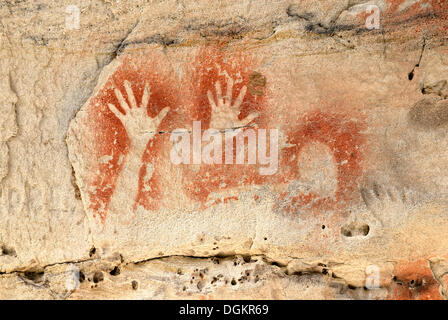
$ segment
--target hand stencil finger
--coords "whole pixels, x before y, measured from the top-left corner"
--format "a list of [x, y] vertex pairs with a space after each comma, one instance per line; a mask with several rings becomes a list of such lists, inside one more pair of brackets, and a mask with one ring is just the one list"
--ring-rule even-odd
[[239, 108], [246, 94], [247, 88], [246, 86], [243, 86], [235, 102], [233, 107], [235, 108]]
[[126, 80], [124, 83], [125, 88], [131, 108], [137, 108], [137, 104], [135, 98], [130, 82]]
[[115, 94], [120, 104], [120, 105], [126, 114], [127, 114], [130, 109], [123, 96], [121, 93], [118, 89], [114, 89]]
[[109, 109], [118, 119], [122, 120], [123, 114], [114, 106], [116, 105], [110, 104], [108, 104]]

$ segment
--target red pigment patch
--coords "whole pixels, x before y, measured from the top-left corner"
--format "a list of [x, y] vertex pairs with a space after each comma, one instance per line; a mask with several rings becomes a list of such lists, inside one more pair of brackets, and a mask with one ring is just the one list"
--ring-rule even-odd
[[[208, 90], [215, 93], [215, 85], [218, 80], [221, 83], [224, 94], [227, 80], [227, 77], [231, 77], [234, 81], [232, 100], [236, 99], [243, 86], [248, 87], [247, 93], [240, 107], [239, 121], [245, 118], [252, 112], [260, 112], [264, 111], [265, 96], [262, 92], [267, 83], [260, 80], [263, 76], [256, 72], [257, 62], [252, 58], [242, 53], [228, 52], [221, 46], [211, 46], [201, 49], [192, 64], [192, 77], [193, 109], [192, 116], [197, 121], [201, 121], [202, 129], [208, 129], [211, 117], [211, 107], [207, 95]], [[255, 122], [259, 124], [263, 117], [258, 117]]]
[[[338, 176], [338, 188], [334, 199], [323, 198], [316, 194], [299, 194], [292, 196], [289, 210], [293, 212], [295, 208], [312, 204], [314, 208], [334, 208], [343, 206], [342, 201], [347, 202], [358, 196], [357, 187], [357, 182], [363, 171], [360, 164], [362, 158], [361, 152], [365, 139], [360, 131], [365, 127], [360, 121], [350, 120], [345, 116], [339, 114], [325, 113], [317, 111], [304, 117], [296, 128], [292, 128], [288, 134], [288, 143], [295, 145], [279, 151], [279, 172], [271, 176], [264, 176], [259, 174], [259, 165], [248, 165], [224, 164], [224, 151], [223, 155], [223, 164], [208, 165], [204, 164], [193, 167], [189, 165], [183, 165], [184, 185], [187, 194], [193, 199], [199, 201], [204, 209], [210, 194], [216, 192], [224, 192], [229, 189], [245, 186], [260, 185], [268, 183], [281, 184], [286, 184], [300, 177], [300, 164], [291, 160], [293, 155], [297, 158], [302, 148], [309, 143], [315, 141], [321, 142], [329, 147], [334, 157], [336, 163]], [[250, 87], [250, 80], [254, 78], [256, 63], [241, 54], [230, 55], [216, 47], [210, 47], [202, 50], [193, 64], [193, 83], [195, 112], [193, 118], [201, 122], [203, 130], [208, 129], [211, 117], [211, 108], [207, 95], [207, 91], [215, 92], [215, 84], [218, 80], [225, 85], [228, 76], [234, 79], [240, 79], [239, 83], [234, 85], [233, 99], [235, 99], [244, 85]], [[269, 128], [270, 117], [266, 114], [265, 95], [257, 95], [254, 89], [252, 94], [248, 91], [240, 110], [239, 120], [243, 119], [252, 112], [258, 112], [259, 116], [253, 122], [257, 124], [259, 128]]]
[[436, 15], [442, 14], [446, 14], [446, 10], [448, 7], [446, 1], [434, 0], [421, 0], [416, 2], [402, 11], [399, 11], [400, 7], [407, 0], [387, 0], [388, 7], [387, 14], [390, 15], [400, 16], [400, 18], [405, 18], [409, 19], [415, 16], [429, 14], [427, 13], [432, 13]]
[[[183, 165], [183, 176], [185, 192], [194, 200], [201, 202], [202, 208], [206, 207], [205, 203], [211, 193], [224, 191], [230, 189], [245, 186], [260, 185], [265, 183], [269, 178], [269, 176], [263, 176], [259, 174], [259, 165], [237, 164], [224, 164], [224, 158], [222, 164], [201, 164], [196, 172], [191, 165]], [[234, 196], [224, 198], [222, 202], [226, 203], [232, 199], [238, 199]], [[233, 149], [234, 158], [236, 153]], [[216, 203], [221, 203], [219, 199]]]
[[300, 153], [304, 147], [313, 142], [318, 142], [328, 146], [334, 160], [337, 170], [337, 188], [334, 198], [327, 197], [323, 198], [312, 192], [305, 194], [301, 193], [296, 195], [286, 194], [283, 200], [290, 198], [290, 203], [282, 209], [287, 213], [294, 213], [300, 208], [307, 207], [311, 209], [344, 209], [348, 203], [358, 197], [358, 182], [363, 173], [361, 162], [363, 158], [362, 153], [366, 139], [361, 131], [365, 128], [363, 122], [350, 119], [344, 115], [315, 111], [305, 116], [299, 123], [298, 127], [290, 129], [287, 135], [287, 143], [294, 146], [285, 148], [281, 151], [280, 174], [280, 183], [289, 183], [300, 178], [301, 165], [298, 160]]
[[[416, 19], [420, 17], [428, 17], [433, 19], [437, 19], [438, 24], [429, 24], [425, 25], [425, 21], [417, 26], [417, 32], [421, 32], [422, 27], [431, 27], [433, 30], [446, 33], [448, 30], [448, 2], [441, 0], [421, 0], [415, 3], [401, 11], [400, 12], [400, 7], [406, 0], [387, 0], [387, 8], [385, 12], [381, 13], [381, 20], [383, 25], [399, 25], [409, 20]], [[372, 14], [364, 11], [356, 15], [359, 21], [365, 22], [368, 16]]]
[[390, 292], [387, 299], [396, 300], [443, 300], [443, 299], [439, 291], [439, 283], [435, 280], [427, 261], [422, 259], [423, 260], [411, 261], [405, 261], [401, 262], [395, 267], [394, 272], [395, 276], [390, 288]]
[[[92, 143], [95, 154], [90, 155], [97, 160], [98, 168], [93, 168], [89, 184], [90, 207], [103, 223], [106, 218], [109, 202], [114, 191], [117, 178], [122, 168], [129, 149], [129, 138], [120, 120], [108, 109], [108, 104], [112, 104], [121, 110], [119, 102], [114, 92], [114, 88], [118, 88], [129, 104], [124, 85], [125, 80], [130, 81], [137, 103], [141, 101], [145, 84], [148, 83], [151, 89], [151, 93], [147, 110], [149, 117], [155, 117], [164, 107], [170, 107], [170, 111], [160, 124], [158, 130], [169, 131], [176, 127], [179, 123], [178, 105], [177, 98], [179, 94], [174, 91], [173, 80], [168, 77], [169, 69], [164, 69], [164, 76], [157, 71], [162, 69], [159, 62], [152, 60], [126, 57], [114, 73], [107, 81], [105, 85], [92, 100], [87, 109], [89, 128], [92, 133], [92, 140], [85, 143]], [[167, 144], [167, 135], [156, 134], [153, 140], [149, 142], [142, 160], [142, 168], [139, 175], [140, 186], [136, 201], [147, 209], [155, 209], [162, 195], [162, 179], [157, 170], [159, 163], [156, 159], [163, 146]], [[150, 180], [146, 182], [148, 191], [144, 191], [145, 163], [151, 163], [154, 162], [155, 170]], [[106, 156], [106, 161], [99, 161]]]
[[[430, 15], [438, 19], [440, 23], [440, 27], [442, 27], [442, 22], [446, 23], [448, 15], [448, 2], [444, 1], [436, 0], [421, 0], [413, 4], [402, 11], [399, 11], [400, 7], [406, 0], [387, 0], [388, 9], [385, 13], [385, 23], [388, 24], [395, 23], [395, 24], [399, 23], [415, 18], [420, 17], [424, 17]], [[446, 31], [446, 24], [442, 29]]]
[[[239, 109], [238, 121], [257, 111], [258, 117], [251, 121], [261, 128], [269, 128], [270, 121], [265, 102], [266, 80], [262, 74], [256, 72], [256, 61], [240, 53], [228, 53], [217, 46], [203, 48], [192, 63], [191, 80], [175, 86], [169, 66], [163, 65], [163, 58], [157, 61], [140, 58], [126, 58], [91, 102], [87, 110], [91, 135], [86, 143], [94, 146], [92, 156], [98, 164], [92, 171], [88, 186], [90, 201], [90, 207], [101, 220], [105, 221], [109, 203], [129, 148], [129, 138], [119, 119], [109, 110], [108, 103], [121, 108], [113, 88], [120, 90], [127, 99], [124, 80], [131, 82], [136, 101], [141, 101], [145, 82], [152, 86], [147, 113], [152, 118], [167, 106], [171, 109], [157, 129], [167, 134], [157, 134], [148, 144], [142, 158], [142, 164], [139, 174], [139, 190], [135, 202], [148, 210], [155, 210], [160, 207], [164, 189], [169, 189], [170, 180], [160, 174], [170, 170], [167, 156], [172, 145], [169, 133], [177, 128], [190, 128], [193, 121], [201, 121], [202, 130], [209, 129], [212, 111], [207, 94], [209, 90], [215, 94], [215, 84], [219, 80], [225, 93], [228, 76], [234, 80], [232, 100], [236, 99], [244, 85], [249, 89]], [[361, 163], [362, 158], [361, 151], [365, 140], [361, 132], [364, 125], [341, 114], [317, 111], [308, 114], [298, 121], [296, 126], [287, 132], [287, 142], [290, 146], [279, 151], [279, 171], [272, 175], [260, 175], [260, 165], [238, 164], [224, 164], [225, 150], [223, 145], [223, 164], [203, 165], [182, 164], [182, 181], [185, 192], [190, 198], [201, 203], [203, 208], [209, 205], [239, 200], [235, 194], [223, 194], [239, 187], [268, 184], [284, 186], [300, 178], [300, 164], [297, 159], [304, 146], [315, 141], [325, 144], [332, 153], [337, 170], [337, 190], [334, 198], [326, 198], [312, 192], [297, 194], [286, 192], [281, 200], [288, 203], [285, 210], [291, 212], [304, 207], [327, 209], [341, 208], [357, 194], [357, 181], [362, 173]], [[217, 199], [208, 199], [210, 194], [216, 192], [224, 195]], [[147, 179], [147, 171], [152, 165], [153, 174]], [[179, 97], [189, 97], [188, 101], [178, 101]], [[179, 85], [183, 85], [186, 90], [178, 89]], [[164, 69], [163, 75], [156, 71]], [[235, 160], [236, 151], [234, 146], [233, 155]]]
[[448, 5], [446, 1], [432, 0], [421, 0], [408, 7], [400, 12], [399, 10], [400, 6], [406, 1], [404, 0], [388, 0], [387, 2], [389, 6], [386, 12], [386, 23], [396, 23], [418, 17], [425, 16], [432, 14], [439, 18], [446, 17], [448, 8]]
[[[197, 121], [201, 121], [201, 130], [210, 129], [212, 110], [206, 92], [211, 91], [214, 95], [216, 91], [215, 85], [218, 80], [221, 84], [223, 93], [226, 92], [226, 85], [229, 76], [234, 82], [232, 96], [232, 102], [237, 98], [243, 86], [248, 87], [247, 92], [239, 110], [238, 120], [242, 120], [252, 113], [258, 112], [259, 116], [251, 122], [257, 124], [259, 128], [265, 128], [264, 111], [265, 98], [264, 89], [266, 81], [261, 74], [256, 72], [256, 62], [251, 58], [240, 53], [229, 53], [219, 46], [210, 46], [201, 50], [196, 58], [192, 63], [192, 96], [193, 106], [192, 117]], [[223, 159], [222, 164], [202, 164], [193, 169], [191, 165], [183, 165], [183, 177], [186, 193], [193, 199], [201, 202], [203, 208], [210, 193], [248, 185], [255, 185], [264, 183], [267, 179], [258, 173], [259, 165], [233, 164], [225, 164], [224, 157], [224, 137], [223, 139]], [[234, 140], [233, 158], [236, 156], [235, 139]]]

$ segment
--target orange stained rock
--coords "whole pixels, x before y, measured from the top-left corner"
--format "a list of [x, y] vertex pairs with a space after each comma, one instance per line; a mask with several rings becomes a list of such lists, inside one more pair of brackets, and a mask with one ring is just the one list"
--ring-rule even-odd
[[394, 273], [394, 280], [390, 286], [388, 299], [395, 300], [442, 300], [443, 298], [440, 293], [439, 288], [440, 286], [434, 277], [432, 273], [427, 260], [421, 259], [422, 260], [410, 261], [401, 261], [395, 266]]

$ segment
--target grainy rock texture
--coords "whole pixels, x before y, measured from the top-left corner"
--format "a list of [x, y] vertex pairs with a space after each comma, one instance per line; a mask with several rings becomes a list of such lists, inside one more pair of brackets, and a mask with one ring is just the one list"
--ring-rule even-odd
[[[448, 298], [448, 8], [447, 0], [210, 1], [146, 1], [142, 0], [48, 1], [0, 0], [0, 299], [441, 299]], [[241, 150], [235, 145], [245, 134], [247, 144]]]

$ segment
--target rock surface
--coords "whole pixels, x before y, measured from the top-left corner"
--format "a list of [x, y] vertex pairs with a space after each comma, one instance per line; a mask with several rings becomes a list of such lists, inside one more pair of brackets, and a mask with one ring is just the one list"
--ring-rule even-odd
[[[448, 2], [436, 0], [254, 1], [58, 1], [57, 5], [44, 0], [30, 2], [7, 0], [0, 3], [0, 128], [0, 299], [410, 299], [443, 299], [448, 297], [448, 164]], [[243, 135], [248, 135], [246, 150], [231, 146]]]

